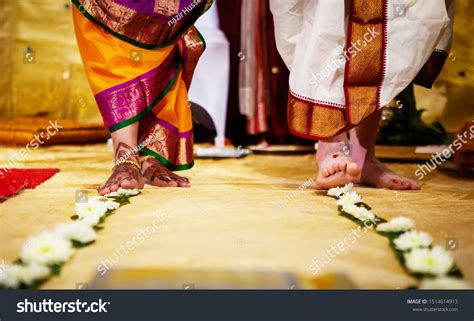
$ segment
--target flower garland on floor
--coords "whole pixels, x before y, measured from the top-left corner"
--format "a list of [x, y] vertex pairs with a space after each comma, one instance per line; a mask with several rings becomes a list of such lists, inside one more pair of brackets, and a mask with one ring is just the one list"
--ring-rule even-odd
[[[0, 289], [33, 289], [37, 288], [46, 281], [59, 273], [62, 267], [73, 255], [75, 250], [91, 244], [96, 240], [96, 232], [102, 229], [107, 217], [114, 214], [117, 209], [130, 203], [129, 198], [138, 195], [141, 191], [120, 189], [108, 195], [89, 198], [87, 202], [76, 203], [76, 214], [70, 218], [75, 222], [56, 226], [52, 231], [43, 232], [26, 240], [22, 248], [20, 256], [11, 267], [0, 273]], [[362, 197], [352, 190], [353, 184], [349, 183], [343, 187], [337, 187], [329, 190], [328, 195], [336, 199], [339, 215], [346, 217], [363, 227], [373, 229], [379, 234], [389, 239], [390, 244], [400, 263], [406, 272], [420, 281], [419, 289], [466, 289], [470, 287], [462, 280], [463, 276], [450, 254], [441, 247], [432, 244], [432, 238], [428, 233], [415, 230], [415, 224], [412, 220], [405, 217], [397, 217], [388, 222], [384, 219], [372, 213], [370, 206], [363, 202]]]
[[431, 289], [466, 289], [470, 286], [462, 280], [463, 274], [456, 265], [451, 255], [439, 245], [434, 245], [432, 237], [428, 233], [415, 230], [415, 223], [411, 219], [401, 216], [388, 221], [374, 214], [370, 206], [363, 202], [362, 198], [359, 194], [352, 190], [354, 184], [350, 183], [342, 187], [338, 187], [330, 189], [327, 194], [335, 199], [338, 206], [339, 215], [347, 218], [364, 228], [373, 229], [380, 235], [388, 238], [389, 243], [401, 265], [408, 274], [418, 279], [419, 285], [410, 288]]
[[75, 222], [55, 226], [51, 231], [45, 231], [35, 236], [28, 238], [23, 245], [20, 256], [14, 263], [0, 274], [0, 289], [36, 289], [43, 283], [59, 273], [62, 267], [74, 254], [77, 249], [90, 245], [96, 241], [97, 231], [102, 229], [107, 217], [114, 214], [117, 209], [130, 203], [129, 199], [139, 194], [140, 190], [126, 190], [121, 188], [117, 191], [104, 196], [91, 197], [85, 202], [76, 202], [76, 214], [70, 218]]

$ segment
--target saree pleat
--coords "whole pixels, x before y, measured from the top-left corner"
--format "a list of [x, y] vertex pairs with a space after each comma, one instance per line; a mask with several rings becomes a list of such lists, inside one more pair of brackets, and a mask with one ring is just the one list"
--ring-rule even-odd
[[187, 94], [197, 62], [205, 47], [204, 41], [193, 24], [198, 17], [210, 7], [212, 1], [186, 0], [154, 1], [74, 1], [75, 6], [73, 13], [76, 36], [88, 79], [103, 118], [105, 126], [111, 133], [139, 122], [138, 145], [140, 152], [154, 157], [171, 170], [182, 170], [193, 166], [193, 143], [192, 116]]

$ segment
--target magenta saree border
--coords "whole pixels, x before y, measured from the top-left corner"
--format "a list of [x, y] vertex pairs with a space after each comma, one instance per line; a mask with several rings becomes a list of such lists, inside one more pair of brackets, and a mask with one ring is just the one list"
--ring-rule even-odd
[[178, 136], [180, 138], [186, 138], [186, 139], [192, 136], [193, 132], [193, 130], [192, 129], [188, 131], [184, 132], [179, 132], [179, 129], [171, 124], [159, 118], [156, 118], [156, 123], [169, 130], [175, 132]]
[[[141, 153], [155, 157], [164, 165], [171, 170], [183, 170], [192, 167], [194, 157], [193, 148], [193, 129], [180, 133], [177, 127], [157, 117], [151, 121], [153, 122], [146, 125], [146, 130], [141, 136], [139, 142], [143, 147], [140, 151]], [[152, 140], [148, 141], [151, 136]]]
[[[128, 0], [114, 0], [114, 2], [128, 8], [132, 9], [141, 14], [152, 17], [158, 17], [166, 19], [169, 19], [170, 17], [157, 12], [155, 9], [157, 0], [153, 1], [147, 0], [136, 0], [132, 1]], [[204, 2], [206, 0], [180, 0], [177, 7], [178, 11], [173, 14], [177, 14], [186, 7], [189, 7], [193, 2], [200, 3]]]
[[108, 89], [96, 95], [95, 98], [104, 121], [105, 126], [109, 128], [117, 124], [137, 116], [146, 110], [163, 91], [175, 76], [179, 69], [179, 64], [177, 51], [173, 50], [169, 57], [158, 67], [127, 82]]

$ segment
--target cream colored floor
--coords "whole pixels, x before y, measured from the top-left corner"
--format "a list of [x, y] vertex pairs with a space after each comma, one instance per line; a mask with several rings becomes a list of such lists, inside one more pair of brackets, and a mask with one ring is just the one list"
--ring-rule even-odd
[[[177, 268], [182, 269], [258, 270], [289, 271], [311, 276], [308, 264], [324, 255], [327, 249], [339, 242], [355, 228], [354, 223], [337, 215], [333, 199], [321, 195], [310, 189], [294, 193], [302, 183], [315, 177], [314, 156], [250, 156], [241, 160], [198, 160], [194, 169], [185, 173], [192, 181], [192, 189], [146, 188], [141, 196], [133, 199], [132, 204], [122, 208], [107, 220], [106, 228], [100, 232], [96, 244], [81, 250], [65, 266], [61, 275], [44, 284], [44, 288], [75, 288], [78, 283], [88, 283], [95, 276], [97, 264], [114, 254], [114, 249], [129, 240], [142, 228], [149, 226], [157, 214], [164, 214], [168, 220], [158, 232], [119, 261], [116, 266], [120, 268], [139, 267]], [[28, 190], [0, 205], [0, 256], [7, 264], [16, 258], [23, 242], [28, 236], [67, 221], [74, 212], [75, 190], [89, 189], [92, 196], [96, 184], [106, 179], [111, 167], [111, 152], [104, 146], [80, 146], [74, 147], [51, 147], [35, 151], [17, 167], [59, 167], [61, 172], [34, 190]], [[379, 216], [387, 218], [403, 215], [414, 218], [419, 228], [432, 234], [436, 242], [444, 246], [449, 238], [456, 239], [460, 247], [453, 254], [470, 283], [474, 285], [474, 217], [472, 210], [474, 195], [474, 181], [456, 178], [450, 174], [435, 172], [423, 180], [423, 190], [415, 192], [399, 192], [361, 187], [356, 188]], [[398, 264], [385, 239], [373, 233], [367, 233], [353, 246], [330, 262], [320, 273], [340, 272], [346, 274], [358, 288], [402, 288], [413, 284], [413, 280], [405, 274]], [[412, 178], [417, 165], [390, 163], [389, 167]], [[4, 163], [8, 152], [19, 150], [1, 148], [0, 161]], [[285, 202], [291, 195], [295, 195], [293, 200]], [[276, 210], [279, 204], [284, 204], [280, 210]]]

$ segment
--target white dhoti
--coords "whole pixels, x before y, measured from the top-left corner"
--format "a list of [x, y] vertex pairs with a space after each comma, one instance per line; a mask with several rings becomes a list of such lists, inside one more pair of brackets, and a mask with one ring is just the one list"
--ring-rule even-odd
[[352, 128], [374, 112], [386, 105], [413, 81], [429, 88], [439, 73], [450, 48], [454, 10], [454, 0], [432, 0], [428, 1], [406, 0], [351, 0], [345, 1], [323, 0], [270, 0], [271, 9], [274, 16], [278, 50], [290, 70], [290, 93], [288, 113], [290, 131], [299, 136], [318, 139], [328, 138]]

